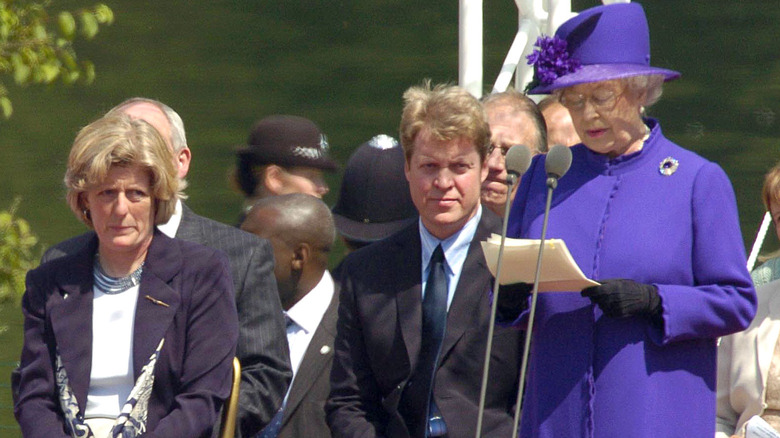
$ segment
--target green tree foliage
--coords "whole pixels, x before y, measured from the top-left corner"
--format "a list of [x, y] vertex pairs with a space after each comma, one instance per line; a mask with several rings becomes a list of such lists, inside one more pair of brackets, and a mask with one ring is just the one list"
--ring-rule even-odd
[[72, 84], [76, 82], [91, 83], [95, 76], [94, 65], [89, 61], [79, 61], [73, 47], [74, 40], [78, 38], [91, 39], [97, 34], [101, 25], [109, 25], [114, 21], [113, 11], [105, 4], [98, 4], [91, 8], [86, 8], [73, 11], [63, 11], [55, 14], [50, 11], [52, 0], [0, 0], [0, 112], [6, 119], [12, 114], [13, 108], [3, 78], [12, 78], [17, 85], [42, 84], [49, 84], [59, 80], [66, 84]]
[[29, 224], [23, 219], [15, 216], [21, 198], [16, 198], [8, 211], [0, 211], [0, 303], [9, 302], [14, 302], [18, 303], [25, 288], [25, 276], [27, 271], [37, 266], [42, 252], [38, 244], [38, 238], [31, 232]]

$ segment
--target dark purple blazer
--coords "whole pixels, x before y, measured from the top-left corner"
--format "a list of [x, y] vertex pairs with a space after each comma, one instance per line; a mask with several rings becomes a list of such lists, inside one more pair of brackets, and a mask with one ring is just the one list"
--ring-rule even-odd
[[[133, 372], [136, 379], [163, 336], [165, 341], [155, 368], [155, 381], [148, 408], [147, 432], [143, 437], [188, 438], [209, 436], [224, 400], [228, 396], [238, 332], [232, 282], [225, 254], [200, 245], [170, 238], [156, 231], [148, 252], [141, 280], [133, 333]], [[27, 274], [27, 289], [22, 302], [24, 317], [24, 344], [20, 362], [19, 398], [15, 406], [15, 414], [25, 437], [66, 437], [54, 374], [55, 348], [59, 350], [73, 391], [79, 403], [80, 413], [85, 411], [91, 366], [92, 341], [92, 268], [98, 241], [94, 235], [89, 245], [75, 253], [44, 264]]]

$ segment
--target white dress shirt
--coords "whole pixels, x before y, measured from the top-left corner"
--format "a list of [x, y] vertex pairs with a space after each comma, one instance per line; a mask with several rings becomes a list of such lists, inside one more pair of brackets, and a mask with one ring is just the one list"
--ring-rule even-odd
[[175, 210], [173, 214], [169, 220], [164, 224], [160, 224], [156, 226], [162, 233], [171, 238], [174, 238], [176, 234], [182, 219], [182, 203], [180, 199], [176, 203]]
[[293, 324], [288, 323], [287, 332], [291, 365], [294, 379], [307, 348], [331, 301], [334, 293], [334, 282], [327, 269], [316, 286], [285, 313], [286, 318], [291, 320]]
[[123, 292], [116, 294], [105, 294], [98, 287], [94, 288], [92, 320], [92, 357], [90, 379], [85, 412], [85, 418], [101, 417], [106, 418], [117, 418], [134, 385], [132, 352], [134, 319], [139, 290], [139, 286], [135, 286]]
[[420, 218], [419, 227], [421, 240], [422, 262], [421, 270], [422, 274], [422, 293], [424, 297], [428, 276], [430, 272], [430, 259], [437, 246], [441, 244], [444, 252], [447, 277], [448, 281], [448, 295], [447, 308], [449, 309], [460, 277], [463, 265], [468, 254], [468, 250], [475, 234], [482, 214], [482, 206], [479, 204], [477, 212], [459, 231], [444, 240], [440, 240], [433, 236], [425, 227]]

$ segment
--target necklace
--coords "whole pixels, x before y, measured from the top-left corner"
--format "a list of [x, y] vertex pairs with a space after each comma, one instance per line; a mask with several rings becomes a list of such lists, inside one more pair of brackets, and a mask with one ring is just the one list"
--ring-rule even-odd
[[106, 294], [113, 295], [118, 294], [138, 285], [140, 282], [144, 264], [143, 262], [136, 270], [126, 277], [112, 277], [105, 273], [99, 262], [99, 257], [96, 256], [95, 259], [93, 271], [93, 280], [96, 287]]

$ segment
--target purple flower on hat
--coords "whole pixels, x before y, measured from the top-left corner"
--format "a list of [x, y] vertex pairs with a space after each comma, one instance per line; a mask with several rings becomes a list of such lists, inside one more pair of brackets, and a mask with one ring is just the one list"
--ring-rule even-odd
[[567, 48], [567, 41], [556, 36], [551, 37], [545, 36], [540, 36], [534, 45], [537, 49], [527, 56], [528, 64], [534, 66], [534, 80], [528, 85], [527, 90], [540, 85], [550, 85], [558, 78], [564, 75], [575, 72], [581, 68], [581, 63], [576, 59], [570, 57]]

